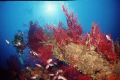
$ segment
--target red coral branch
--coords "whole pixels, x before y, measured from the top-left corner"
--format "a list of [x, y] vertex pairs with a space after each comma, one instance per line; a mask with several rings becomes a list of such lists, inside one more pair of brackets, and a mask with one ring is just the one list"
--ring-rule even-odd
[[80, 36], [82, 33], [82, 29], [78, 22], [77, 18], [75, 17], [73, 13], [69, 13], [67, 9], [67, 7], [66, 9], [63, 5], [62, 7], [64, 12], [67, 18], [68, 32], [69, 36], [71, 37], [73, 42], [78, 43], [80, 42]]
[[28, 37], [28, 44], [31, 49], [39, 54], [41, 59], [43, 62], [43, 63], [47, 63], [46, 62], [50, 57], [51, 59], [52, 51], [52, 45], [48, 45], [44, 46], [44, 41], [45, 43], [48, 39], [48, 38], [44, 33], [42, 28], [38, 28], [40, 27], [36, 24], [31, 24], [30, 27]]
[[[91, 38], [91, 43], [89, 43], [97, 47], [100, 52], [108, 58], [108, 60], [112, 60], [113, 61], [113, 60], [116, 60], [116, 53], [114, 52], [114, 50], [113, 50], [113, 43], [112, 43], [112, 40], [110, 39], [110, 36], [106, 35], [100, 32], [100, 30], [99, 27], [94, 23], [92, 27], [90, 38]], [[109, 39], [108, 39], [109, 38]]]

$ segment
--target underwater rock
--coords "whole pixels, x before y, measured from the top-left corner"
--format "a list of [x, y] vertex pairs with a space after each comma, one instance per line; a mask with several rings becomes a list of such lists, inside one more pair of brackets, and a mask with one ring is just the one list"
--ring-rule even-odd
[[90, 50], [86, 47], [83, 45], [79, 45], [72, 43], [71, 43], [67, 45], [63, 48], [65, 52], [64, 54], [65, 56], [65, 61], [69, 63], [71, 65], [72, 65], [82, 72], [83, 74], [87, 74], [92, 76], [93, 78], [95, 74], [96, 76], [96, 71], [98, 71], [102, 73], [106, 73], [104, 74], [107, 75], [111, 73], [110, 67], [109, 66], [109, 62], [105, 59], [99, 54], [96, 52], [92, 50]]

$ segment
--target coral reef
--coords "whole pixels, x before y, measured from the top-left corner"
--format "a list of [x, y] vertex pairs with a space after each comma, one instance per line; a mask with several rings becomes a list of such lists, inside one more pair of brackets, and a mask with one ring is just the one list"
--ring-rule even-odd
[[34, 63], [34, 68], [33, 65], [27, 65], [26, 68], [22, 69], [19, 73], [19, 79], [22, 80], [120, 80], [120, 52], [119, 54], [120, 47], [116, 41], [116, 43], [111, 39], [110, 35], [103, 34], [96, 23], [93, 23], [91, 31], [89, 33], [83, 34], [82, 28], [81, 27], [78, 21], [76, 16], [71, 12], [68, 12], [68, 10], [63, 4], [62, 8], [67, 20], [67, 24], [68, 28], [64, 29], [62, 23], [59, 23], [57, 27], [55, 27], [52, 25], [47, 25], [47, 27], [51, 32], [51, 34], [49, 34], [37, 24], [32, 22], [30, 22], [30, 26], [28, 34], [28, 43], [25, 45], [30, 49], [30, 53], [29, 58], [31, 56], [35, 56], [35, 58], [40, 62], [38, 63]]

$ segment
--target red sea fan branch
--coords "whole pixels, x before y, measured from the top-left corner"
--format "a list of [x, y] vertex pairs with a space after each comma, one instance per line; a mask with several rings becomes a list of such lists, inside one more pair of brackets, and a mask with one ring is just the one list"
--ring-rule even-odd
[[69, 40], [70, 42], [70, 39], [68, 35], [67, 34], [66, 30], [64, 30], [60, 25], [58, 28], [54, 29], [54, 37], [58, 43], [59, 45], [60, 46], [61, 46], [68, 42]]
[[100, 31], [97, 25], [94, 23], [92, 27], [91, 33], [90, 36], [91, 40], [90, 44], [91, 44], [97, 47], [100, 52], [104, 55], [110, 60], [116, 60], [116, 54], [113, 49], [113, 44], [111, 38], [110, 40], [110, 36], [104, 34], [100, 32]]
[[74, 13], [69, 13], [65, 7], [63, 5], [62, 7], [64, 12], [67, 18], [67, 21], [68, 29], [63, 29], [62, 24], [63, 23], [59, 23], [57, 28], [50, 26], [49, 28], [53, 30], [54, 31], [54, 35], [53, 33], [54, 37], [59, 45], [58, 44], [59, 47], [64, 45], [69, 42], [80, 43], [80, 36], [82, 33], [82, 29], [80, 25], [78, 23], [77, 18], [72, 14]]
[[62, 7], [64, 12], [67, 18], [68, 31], [67, 29], [68, 34], [71, 38], [73, 42], [78, 43], [80, 42], [80, 36], [82, 33], [82, 29], [78, 22], [76, 17], [75, 17], [73, 13], [69, 13], [67, 9], [63, 6]]
[[28, 43], [29, 47], [33, 49], [35, 51], [37, 51], [40, 46], [41, 48], [43, 44], [40, 42], [44, 42], [47, 41], [47, 37], [44, 33], [42, 28], [41, 28], [36, 24], [32, 24], [31, 22], [29, 31], [28, 36]]
[[51, 45], [47, 45], [39, 48], [40, 57], [44, 64], [46, 64], [47, 60], [51, 58], [52, 56], [52, 50], [53, 46]]
[[40, 27], [36, 24], [31, 24], [30, 27], [28, 37], [28, 44], [30, 48], [31, 49], [35, 52], [37, 52], [40, 56], [40, 57], [45, 64], [48, 58], [49, 59], [51, 57], [52, 53], [52, 45], [44, 45], [44, 44], [48, 39], [48, 38], [44, 33], [42, 28], [38, 28]]

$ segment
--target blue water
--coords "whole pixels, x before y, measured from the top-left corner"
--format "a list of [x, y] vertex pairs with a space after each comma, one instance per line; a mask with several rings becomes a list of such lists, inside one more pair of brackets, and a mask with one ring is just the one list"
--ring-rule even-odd
[[[0, 67], [6, 67], [6, 60], [12, 55], [17, 55], [15, 48], [14, 49], [11, 43], [12, 39], [13, 40], [15, 33], [19, 30], [21, 30], [27, 32], [29, 28], [29, 23], [31, 20], [35, 22], [38, 22], [43, 28], [45, 25], [46, 24], [52, 24], [57, 25], [59, 22], [60, 21], [64, 23], [64, 26], [66, 26], [66, 19], [64, 13], [63, 13], [61, 8], [61, 4], [65, 4], [65, 5], [69, 10], [73, 11], [78, 18], [79, 22], [80, 23], [82, 27], [84, 32], [89, 32], [91, 28], [92, 23], [95, 22], [99, 25], [102, 32], [109, 34], [111, 34], [114, 40], [120, 37], [120, 28], [119, 30], [120, 24], [120, 1], [118, 0], [75, 0], [77, 1], [54, 2], [55, 1], [50, 2], [38, 1], [40, 2], [34, 1], [19, 1], [13, 1], [9, 2], [9, 1], [4, 2], [0, 2]], [[48, 6], [49, 4], [54, 5], [55, 5], [55, 9], [49, 12], [49, 9], [47, 12]], [[8, 44], [4, 41], [6, 40], [10, 41], [10, 44]]]

